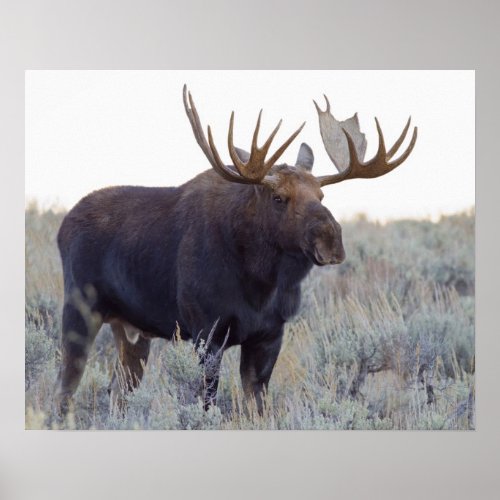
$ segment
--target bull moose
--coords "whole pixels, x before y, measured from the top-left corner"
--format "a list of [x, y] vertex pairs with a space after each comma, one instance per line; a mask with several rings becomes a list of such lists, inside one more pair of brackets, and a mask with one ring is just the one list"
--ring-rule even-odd
[[360, 131], [357, 114], [342, 123], [333, 118], [327, 97], [325, 112], [314, 101], [319, 117], [320, 131], [327, 153], [339, 172], [317, 178], [311, 173], [314, 159], [311, 149], [305, 142], [301, 145], [295, 165], [277, 164], [278, 160], [303, 128], [304, 123], [266, 160], [268, 151], [281, 123], [276, 126], [262, 147], [257, 143], [262, 111], [258, 116], [250, 152], [236, 148], [233, 143], [234, 111], [231, 115], [228, 136], [228, 149], [233, 165], [226, 165], [220, 158], [209, 126], [207, 141], [192, 97], [184, 85], [182, 100], [196, 140], [212, 167], [179, 187], [149, 187], [121, 186], [102, 189], [85, 196], [64, 218], [57, 239], [63, 266], [65, 296], [62, 321], [62, 361], [57, 382], [56, 401], [60, 412], [65, 413], [83, 374], [89, 350], [102, 324], [110, 323], [118, 351], [118, 360], [110, 388], [111, 402], [124, 403], [126, 394], [139, 385], [148, 356], [152, 337], [171, 338], [176, 330], [183, 339], [207, 345], [200, 362], [211, 360], [212, 369], [206, 371], [204, 398], [205, 407], [215, 403], [220, 362], [224, 350], [234, 345], [241, 345], [240, 372], [245, 395], [256, 400], [258, 408], [262, 410], [262, 393], [268, 384], [281, 347], [285, 323], [298, 311], [301, 295], [300, 284], [314, 265], [321, 266], [341, 263], [345, 259], [340, 226], [322, 202], [324, 186], [355, 178], [372, 178], [384, 175], [405, 161], [414, 147], [417, 137], [416, 126], [408, 147], [398, 159], [392, 159], [403, 143], [410, 126], [410, 118], [396, 143], [387, 152], [379, 123], [375, 118], [379, 140], [378, 151], [372, 159], [365, 162], [366, 139]]

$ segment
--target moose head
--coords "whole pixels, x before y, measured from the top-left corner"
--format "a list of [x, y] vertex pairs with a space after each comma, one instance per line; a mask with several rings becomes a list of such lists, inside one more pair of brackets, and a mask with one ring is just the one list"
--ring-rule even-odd
[[223, 163], [214, 143], [211, 127], [208, 125], [208, 142], [205, 135], [191, 94], [185, 85], [183, 91], [184, 106], [198, 144], [217, 173], [229, 182], [254, 185], [260, 214], [267, 214], [262, 219], [262, 228], [281, 250], [288, 253], [301, 252], [315, 265], [340, 264], [345, 258], [340, 226], [326, 207], [322, 205], [322, 187], [349, 179], [378, 177], [388, 173], [404, 162], [411, 152], [417, 139], [417, 128], [414, 129], [410, 144], [397, 160], [392, 160], [407, 135], [411, 119], [408, 120], [400, 136], [388, 152], [379, 122], [375, 119], [379, 140], [378, 150], [373, 158], [365, 162], [366, 140], [360, 129], [357, 114], [342, 122], [335, 119], [331, 113], [330, 103], [325, 95], [326, 110], [322, 111], [314, 100], [318, 114], [321, 136], [327, 152], [339, 173], [317, 177], [312, 174], [314, 158], [311, 148], [305, 142], [301, 145], [295, 165], [277, 164], [278, 159], [302, 130], [304, 123], [286, 140], [267, 161], [266, 157], [272, 142], [281, 125], [281, 120], [262, 146], [258, 147], [258, 138], [263, 110], [259, 114], [249, 153], [233, 146], [234, 110], [231, 114], [228, 135], [228, 151], [234, 166], [228, 166]]

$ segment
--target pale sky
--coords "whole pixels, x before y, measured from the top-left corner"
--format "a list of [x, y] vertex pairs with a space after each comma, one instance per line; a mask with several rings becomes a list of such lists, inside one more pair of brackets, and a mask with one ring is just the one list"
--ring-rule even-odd
[[[313, 173], [323, 175], [336, 172], [322, 144], [313, 98], [324, 107], [323, 93], [329, 97], [335, 118], [342, 120], [357, 112], [368, 143], [366, 159], [373, 157], [378, 145], [374, 116], [379, 119], [388, 149], [396, 139], [410, 114], [420, 133], [411, 156], [392, 173], [377, 179], [348, 181], [324, 188], [324, 203], [338, 220], [363, 212], [373, 219], [383, 220], [407, 217], [436, 217], [472, 207], [475, 203], [474, 136], [474, 71], [247, 71], [30, 71], [26, 73], [26, 146], [25, 187], [26, 201], [37, 200], [42, 207], [57, 205], [69, 208], [90, 191], [112, 185], [172, 186], [183, 183], [210, 166], [195, 140], [182, 104], [182, 87], [185, 82], [191, 91], [204, 126], [211, 124], [220, 155], [228, 164], [227, 135], [230, 112], [235, 110], [235, 145], [248, 150], [258, 113], [262, 107], [261, 145], [281, 117], [284, 121], [270, 154], [303, 122], [308, 123], [279, 161], [294, 164], [301, 141], [312, 146], [315, 157]], [[400, 151], [409, 143], [410, 132]]]

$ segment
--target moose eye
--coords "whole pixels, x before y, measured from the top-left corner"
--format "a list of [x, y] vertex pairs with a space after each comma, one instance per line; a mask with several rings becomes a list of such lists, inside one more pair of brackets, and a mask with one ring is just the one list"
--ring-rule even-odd
[[273, 201], [279, 204], [285, 202], [285, 199], [281, 196], [277, 194], [273, 194]]

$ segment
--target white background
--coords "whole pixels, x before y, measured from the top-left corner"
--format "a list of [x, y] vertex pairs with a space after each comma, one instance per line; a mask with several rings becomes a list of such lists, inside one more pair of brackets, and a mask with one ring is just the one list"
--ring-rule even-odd
[[[323, 92], [331, 99], [333, 116], [342, 120], [357, 112], [368, 141], [367, 159], [375, 154], [378, 144], [374, 116], [380, 120], [388, 149], [400, 134], [409, 115], [420, 130], [417, 143], [408, 160], [395, 171], [381, 179], [348, 181], [325, 189], [325, 205], [341, 220], [363, 211], [372, 219], [411, 217], [433, 217], [466, 209], [474, 206], [474, 73], [470, 71], [60, 71], [30, 71], [26, 78], [26, 201], [37, 199], [44, 208], [54, 204], [69, 208], [88, 192], [108, 185], [179, 185], [210, 166], [194, 139], [182, 102], [182, 85], [188, 83], [204, 126], [211, 124], [220, 155], [228, 164], [227, 134], [230, 111], [235, 110], [235, 144], [248, 150], [259, 109], [264, 109], [260, 138], [262, 143], [281, 117], [283, 123], [270, 154], [305, 120], [307, 125], [280, 159], [293, 165], [301, 142], [307, 142], [313, 149], [316, 158], [314, 174], [326, 174], [336, 172], [322, 145], [313, 98], [324, 108]], [[410, 142], [412, 127], [400, 151]]]

